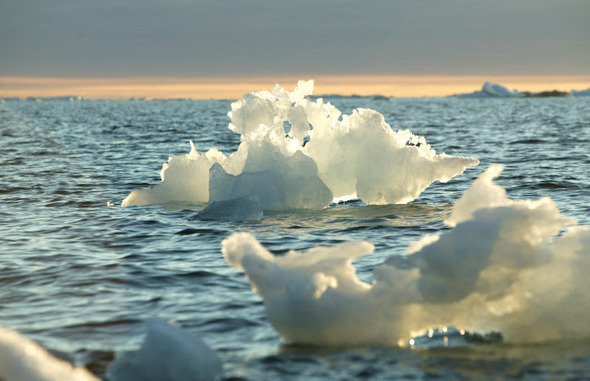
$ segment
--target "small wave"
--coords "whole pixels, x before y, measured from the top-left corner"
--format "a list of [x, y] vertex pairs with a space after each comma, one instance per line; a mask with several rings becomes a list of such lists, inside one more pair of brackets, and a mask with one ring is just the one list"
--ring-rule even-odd
[[225, 318], [216, 318], [204, 321], [200, 325], [199, 323], [199, 328], [203, 331], [216, 333], [220, 333], [244, 329], [251, 327], [259, 326], [264, 323], [254, 321], [249, 319], [241, 318]]
[[532, 138], [531, 138], [529, 139], [524, 139], [513, 141], [509, 144], [539, 144], [548, 143], [544, 140]]
[[64, 325], [62, 329], [73, 330], [78, 330], [86, 328], [101, 328], [117, 326], [126, 326], [143, 323], [142, 321], [137, 319], [128, 318], [119, 319], [98, 321], [87, 321], [87, 322], [68, 325]]
[[189, 235], [209, 235], [222, 236], [226, 234], [225, 231], [209, 228], [186, 228], [174, 233], [177, 235], [182, 235], [180, 236]]

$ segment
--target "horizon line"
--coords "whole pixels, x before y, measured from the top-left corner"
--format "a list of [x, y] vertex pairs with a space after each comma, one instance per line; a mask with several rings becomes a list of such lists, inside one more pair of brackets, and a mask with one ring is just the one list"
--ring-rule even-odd
[[0, 98], [13, 98], [79, 96], [88, 99], [127, 99], [134, 98], [157, 99], [238, 99], [246, 93], [263, 90], [270, 90], [277, 84], [287, 89], [294, 88], [299, 80], [314, 79], [314, 94], [324, 95], [358, 96], [415, 97], [437, 97], [468, 93], [479, 90], [485, 82], [497, 83], [512, 89], [535, 92], [554, 90], [565, 91], [590, 89], [590, 75], [584, 76], [552, 75], [548, 76], [496, 75], [467, 75], [463, 76], [443, 75], [369, 75], [357, 76], [337, 75], [291, 76], [264, 76], [174, 77], [96, 77], [92, 78], [74, 77], [0, 77]]

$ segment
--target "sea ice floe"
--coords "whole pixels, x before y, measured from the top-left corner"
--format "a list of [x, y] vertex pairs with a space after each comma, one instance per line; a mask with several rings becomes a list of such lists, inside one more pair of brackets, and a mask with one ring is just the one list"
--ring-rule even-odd
[[209, 197], [209, 171], [212, 165], [216, 163], [222, 162], [226, 159], [225, 155], [216, 149], [212, 148], [208, 152], [200, 154], [197, 151], [195, 146], [191, 140], [191, 151], [187, 154], [169, 158], [168, 162], [163, 164], [160, 174], [162, 183], [150, 189], [139, 189], [132, 192], [123, 200], [122, 205], [139, 205], [162, 204], [177, 202], [196, 203], [207, 202]]
[[425, 188], [435, 181], [445, 182], [463, 172], [466, 168], [479, 164], [477, 159], [438, 154], [427, 144], [424, 138], [413, 134], [409, 130], [393, 131], [380, 113], [369, 109], [357, 109], [350, 115], [343, 115], [336, 107], [319, 99], [314, 102], [308, 98], [313, 92], [313, 81], [300, 81], [293, 92], [286, 91], [278, 85], [271, 91], [251, 92], [231, 105], [229, 128], [242, 136], [238, 150], [227, 156], [214, 148], [205, 153], [198, 153], [193, 144], [189, 154], [170, 158], [161, 171], [162, 183], [151, 189], [134, 191], [124, 199], [123, 205], [162, 204], [172, 202], [198, 203], [220, 201], [249, 196], [257, 196], [264, 209], [307, 208], [320, 208], [345, 197], [357, 197], [369, 204], [385, 204], [406, 203], [416, 199]]
[[24, 337], [17, 332], [0, 327], [0, 380], [7, 381], [99, 381], [99, 379], [91, 374], [86, 368], [76, 368], [65, 361], [55, 358], [36, 342]]
[[472, 332], [500, 332], [508, 342], [533, 342], [590, 336], [590, 320], [585, 318], [590, 312], [590, 277], [590, 227], [577, 226], [573, 219], [562, 216], [551, 199], [527, 200], [512, 200], [506, 197], [504, 189], [492, 182], [500, 174], [502, 167], [494, 165], [484, 172], [455, 204], [448, 222], [454, 228], [438, 236], [427, 236], [411, 246], [407, 254], [391, 256], [373, 271], [373, 283], [367, 283], [358, 279], [351, 261], [373, 252], [373, 245], [367, 242], [352, 242], [333, 247], [317, 247], [305, 252], [292, 251], [283, 256], [275, 256], [259, 244], [251, 234], [235, 233], [222, 243], [222, 253], [229, 264], [243, 271], [252, 287], [263, 299], [268, 319], [284, 342], [329, 345], [407, 344], [409, 338], [433, 328], [452, 326]]

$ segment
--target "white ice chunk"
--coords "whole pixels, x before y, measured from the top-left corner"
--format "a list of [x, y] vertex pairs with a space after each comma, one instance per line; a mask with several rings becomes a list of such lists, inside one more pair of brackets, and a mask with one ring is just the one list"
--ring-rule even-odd
[[49, 353], [37, 343], [24, 337], [17, 332], [0, 327], [0, 380], [7, 381], [100, 381], [95, 377], [85, 368], [75, 368], [70, 364], [62, 360], [57, 359]]
[[[341, 118], [341, 112], [332, 105], [321, 100], [314, 102], [309, 99], [313, 89], [313, 81], [299, 81], [295, 91], [289, 92], [277, 85], [272, 90], [249, 93], [231, 105], [229, 129], [241, 135], [241, 145], [227, 158], [218, 151], [211, 151], [204, 156], [193, 150], [190, 154], [173, 158], [163, 167], [163, 183], [150, 190], [135, 190], [123, 201], [123, 205], [175, 202], [211, 202], [252, 195], [258, 196], [264, 208], [319, 208], [328, 206], [331, 202], [354, 194], [368, 204], [388, 204], [409, 202], [417, 198], [424, 189], [436, 180], [444, 182], [462, 173], [466, 168], [479, 164], [477, 159], [438, 154], [427, 144], [424, 138], [413, 134], [409, 130], [393, 131], [379, 112], [363, 108]], [[219, 164], [214, 171], [210, 171], [214, 163]]]
[[267, 142], [262, 142], [258, 144], [250, 144], [248, 148], [248, 156], [245, 164], [242, 173], [236, 176], [226, 173], [220, 164], [214, 165], [211, 169], [209, 186], [210, 202], [226, 200], [250, 196], [256, 196], [264, 209], [275, 209], [290, 208], [294, 209], [309, 208], [321, 208], [328, 205], [333, 200], [333, 195], [320, 178], [315, 162], [300, 151], [296, 152], [290, 156], [283, 155], [276, 146]]
[[159, 319], [153, 319], [148, 324], [148, 332], [140, 351], [117, 358], [109, 368], [107, 374], [110, 380], [119, 381], [139, 380], [146, 381], [199, 381], [220, 380], [222, 373], [222, 364], [217, 354], [198, 338], [192, 337], [179, 328]]
[[151, 189], [145, 189], [135, 190], [123, 200], [122, 206], [133, 205], [164, 204], [174, 202], [196, 203], [208, 201], [209, 171], [210, 167], [215, 163], [220, 163], [224, 162], [226, 158], [224, 154], [213, 148], [204, 154], [199, 154], [191, 140], [191, 150], [189, 154], [169, 158], [168, 163], [164, 163], [160, 174], [161, 175], [162, 183]]
[[253, 236], [243, 233], [232, 235], [222, 243], [222, 250], [228, 264], [244, 271], [253, 289], [263, 298], [269, 321], [285, 342], [324, 345], [396, 345], [433, 328], [451, 326], [474, 332], [499, 331], [508, 342], [529, 342], [590, 337], [590, 319], [581, 318], [590, 314], [590, 277], [590, 227], [575, 226], [558, 236], [565, 227], [575, 224], [573, 219], [561, 216], [554, 202], [548, 198], [515, 201], [507, 198], [503, 189], [491, 182], [503, 169], [499, 166], [493, 166], [482, 175], [456, 204], [451, 217], [454, 228], [437, 237], [428, 237], [411, 246], [408, 254], [392, 256], [374, 270], [373, 284], [363, 283], [356, 276], [352, 261], [372, 251], [372, 245], [365, 242], [349, 243], [329, 248], [318, 247], [303, 253], [291, 252], [283, 257], [276, 257], [261, 246]]
[[316, 125], [311, 133], [312, 139], [304, 148], [304, 152], [316, 161], [322, 178], [333, 193], [335, 198], [353, 194], [368, 204], [386, 204], [407, 203], [417, 198], [423, 190], [436, 180], [445, 182], [460, 174], [468, 167], [478, 164], [478, 160], [471, 158], [450, 156], [443, 154], [438, 155], [426, 142], [424, 138], [413, 134], [409, 130], [393, 131], [380, 113], [369, 109], [356, 110], [349, 116], [344, 116], [341, 122]]
[[236, 233], [223, 242], [223, 253], [228, 263], [237, 268], [244, 270], [254, 290], [263, 297], [269, 320], [285, 342], [335, 344], [349, 341], [356, 342], [355, 333], [368, 330], [363, 320], [371, 306], [364, 303], [362, 297], [370, 287], [355, 277], [355, 270], [351, 263], [354, 259], [373, 251], [373, 245], [367, 242], [353, 242], [333, 248], [316, 248], [305, 253], [291, 252], [281, 257], [275, 257], [258, 243], [252, 235], [245, 233]]
[[472, 213], [477, 210], [486, 207], [492, 207], [505, 205], [509, 205], [512, 201], [506, 197], [506, 190], [500, 186], [493, 183], [493, 180], [499, 177], [503, 169], [501, 165], [496, 164], [491, 166], [485, 171], [473, 182], [471, 186], [456, 202], [453, 207], [451, 216], [444, 222], [450, 226], [456, 226], [456, 224], [472, 218]]

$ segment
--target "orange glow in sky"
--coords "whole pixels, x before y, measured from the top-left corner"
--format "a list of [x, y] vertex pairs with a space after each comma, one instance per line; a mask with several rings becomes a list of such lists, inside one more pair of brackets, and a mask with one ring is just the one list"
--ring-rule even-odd
[[[313, 78], [279, 77], [266, 78], [262, 77], [174, 78], [45, 78], [23, 77], [0, 77], [0, 97], [27, 97], [82, 96], [89, 99], [169, 98], [216, 99], [236, 99], [248, 92], [262, 90], [269, 90], [277, 83], [289, 90], [293, 89], [298, 80]], [[379, 95], [401, 97], [442, 96], [461, 93], [469, 93], [480, 89], [484, 82], [488, 81], [500, 84], [509, 88], [524, 91], [540, 91], [557, 89], [563, 91], [588, 89], [590, 85], [590, 76], [357, 76], [315, 76], [315, 95], [339, 94], [344, 95]]]

